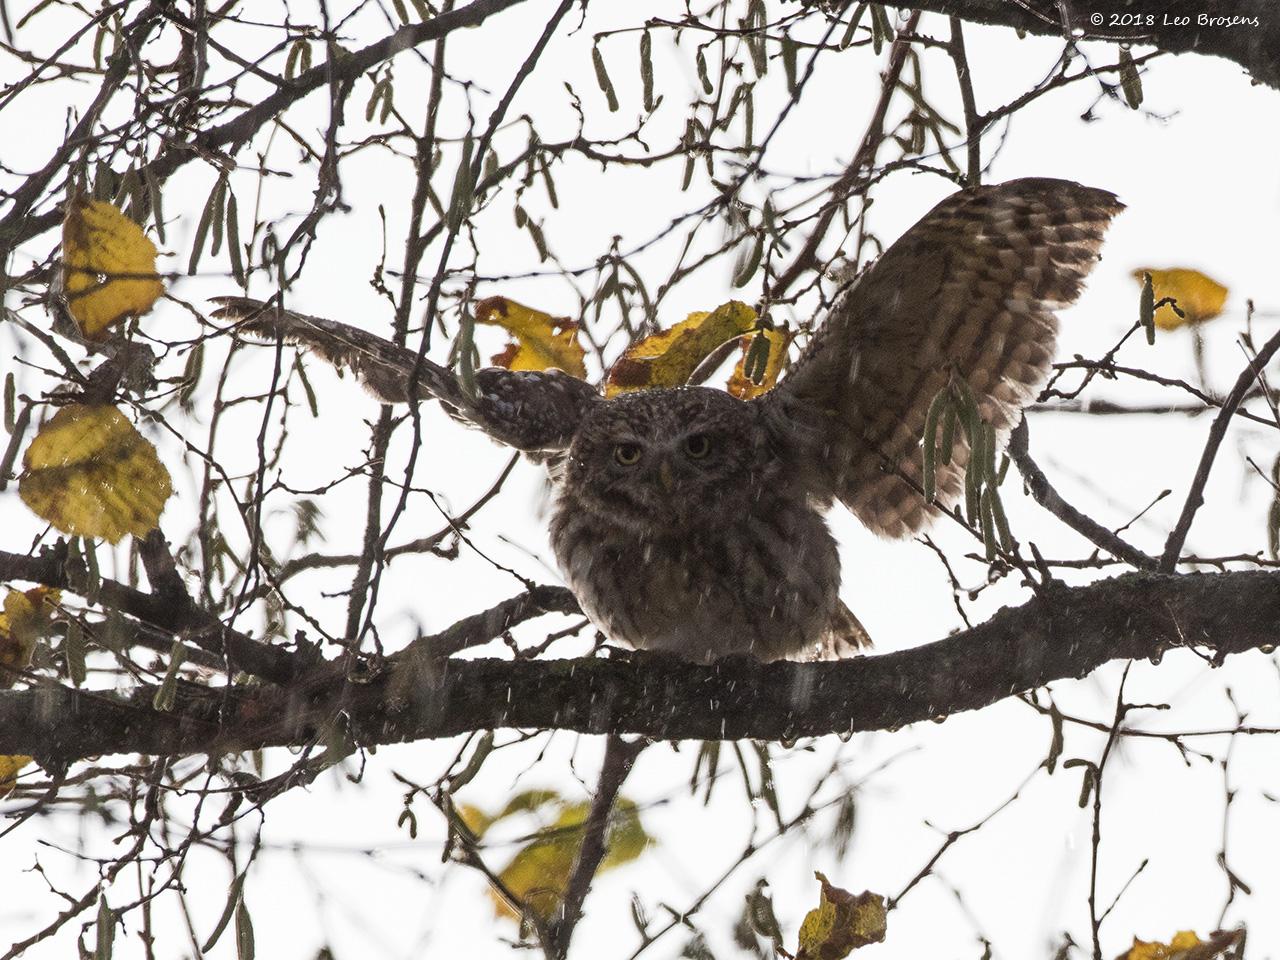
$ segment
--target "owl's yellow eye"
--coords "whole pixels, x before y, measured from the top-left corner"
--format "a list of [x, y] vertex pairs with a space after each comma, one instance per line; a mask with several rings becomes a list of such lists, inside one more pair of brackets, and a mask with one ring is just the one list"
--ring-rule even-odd
[[614, 451], [614, 458], [617, 463], [624, 466], [628, 466], [635, 465], [641, 458], [641, 449], [638, 444], [630, 443], [623, 443], [615, 446]]
[[701, 459], [709, 454], [711, 447], [711, 441], [706, 435], [696, 434], [686, 438], [684, 445], [686, 453], [693, 459]]

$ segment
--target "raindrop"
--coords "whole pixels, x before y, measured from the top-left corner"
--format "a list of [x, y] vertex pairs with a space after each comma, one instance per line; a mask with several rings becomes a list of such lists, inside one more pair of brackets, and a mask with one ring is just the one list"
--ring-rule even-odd
[[931, 718], [933, 723], [940, 724], [946, 721], [948, 715], [944, 714], [938, 714]]
[[1161, 648], [1156, 650], [1148, 659], [1151, 664], [1157, 666], [1161, 663], [1165, 651]]
[[1270, 655], [1275, 652], [1276, 648], [1275, 644], [1262, 644], [1258, 649], [1264, 654]]
[[850, 728], [844, 730], [838, 731], [836, 735], [840, 742], [844, 743], [848, 743], [851, 739], [853, 735], [853, 730]]
[[780, 738], [779, 742], [782, 747], [789, 750], [794, 748], [797, 741], [794, 736], [785, 735]]
[[1073, 27], [1070, 32], [1072, 38], [1078, 40], [1083, 38], [1086, 32], [1082, 27]]

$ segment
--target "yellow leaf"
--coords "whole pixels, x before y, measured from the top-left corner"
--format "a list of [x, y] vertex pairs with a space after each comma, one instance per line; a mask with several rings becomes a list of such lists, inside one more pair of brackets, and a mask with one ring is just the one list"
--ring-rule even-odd
[[[742, 340], [741, 356], [733, 371], [726, 389], [733, 396], [746, 400], [761, 396], [775, 386], [786, 363], [788, 348], [795, 334], [788, 330], [768, 329]], [[763, 375], [758, 384], [747, 374], [746, 368], [756, 337], [764, 336], [767, 347], [767, 359], [764, 365]]]
[[695, 312], [671, 329], [654, 334], [630, 346], [610, 369], [605, 386], [605, 397], [612, 397], [624, 392], [662, 387], [676, 387], [685, 384], [700, 364], [717, 348], [756, 327], [757, 317], [754, 309], [739, 301], [730, 301], [709, 312]]
[[1184, 268], [1157, 269], [1140, 267], [1131, 274], [1141, 283], [1146, 273], [1152, 276], [1154, 300], [1157, 304], [1164, 298], [1171, 298], [1186, 317], [1181, 316], [1167, 303], [1155, 312], [1154, 319], [1156, 326], [1170, 331], [1186, 324], [1197, 324], [1216, 317], [1222, 311], [1229, 289], [1197, 270]]
[[33, 757], [22, 755], [0, 755], [0, 799], [8, 795], [15, 787], [18, 772], [26, 766], [33, 762]]
[[[517, 852], [511, 861], [499, 874], [502, 884], [527, 909], [542, 920], [550, 919], [560, 905], [582, 843], [582, 830], [590, 811], [589, 803], [571, 803], [563, 805], [554, 823]], [[651, 841], [641, 824], [636, 803], [619, 796], [611, 813], [606, 836], [606, 847], [597, 874], [638, 858]], [[519, 920], [504, 900], [494, 892], [495, 913]]]
[[19, 484], [20, 495], [30, 509], [62, 532], [116, 542], [129, 532], [139, 537], [154, 528], [172, 488], [169, 474], [156, 455], [156, 450], [115, 407], [76, 405], [65, 406], [41, 428], [24, 455], [24, 471]]
[[165, 289], [156, 273], [156, 248], [138, 225], [109, 203], [77, 197], [68, 203], [64, 221], [62, 246], [64, 287], [70, 313], [86, 337], [100, 340], [108, 327], [128, 317], [147, 313]]
[[795, 960], [841, 960], [858, 947], [883, 941], [886, 933], [886, 911], [884, 898], [868, 891], [856, 896], [831, 884], [821, 872], [814, 872], [822, 886], [820, 906], [808, 912], [802, 924], [799, 936], [799, 946]]
[[485, 832], [496, 818], [492, 818], [479, 808], [468, 804], [456, 804], [454, 809], [460, 821], [477, 839], [482, 838]]
[[60, 590], [45, 587], [38, 587], [25, 591], [10, 591], [5, 598], [0, 616], [0, 689], [10, 687], [17, 680], [17, 673], [29, 666], [37, 641], [47, 635], [61, 597]]
[[1135, 937], [1131, 948], [1119, 956], [1116, 960], [1213, 960], [1237, 955], [1236, 951], [1243, 939], [1244, 933], [1242, 929], [1214, 931], [1203, 941], [1192, 931], [1181, 931], [1175, 934], [1169, 943], [1141, 941]]
[[513, 370], [543, 370], [558, 368], [578, 378], [585, 378], [584, 350], [578, 341], [577, 324], [564, 317], [555, 317], [500, 296], [484, 299], [476, 305], [475, 318], [477, 323], [501, 326], [516, 338], [505, 350], [491, 358], [494, 364]]

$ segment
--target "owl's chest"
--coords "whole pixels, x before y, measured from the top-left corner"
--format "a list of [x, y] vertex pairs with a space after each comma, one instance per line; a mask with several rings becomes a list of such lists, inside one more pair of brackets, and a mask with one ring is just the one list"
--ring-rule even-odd
[[830, 621], [839, 588], [839, 565], [833, 541], [821, 516], [806, 505], [772, 505], [720, 523], [639, 534], [604, 517], [561, 508], [552, 520], [552, 541], [561, 570], [587, 615], [610, 637], [636, 647], [672, 651], [697, 661], [747, 652], [768, 660], [794, 654], [817, 642]]

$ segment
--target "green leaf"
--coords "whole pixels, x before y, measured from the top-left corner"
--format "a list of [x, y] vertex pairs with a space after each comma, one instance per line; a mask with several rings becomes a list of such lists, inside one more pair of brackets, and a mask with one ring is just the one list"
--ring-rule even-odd
[[238, 960], [254, 960], [256, 950], [253, 925], [246, 905], [242, 896], [236, 910], [236, 943]]
[[592, 49], [592, 59], [598, 84], [605, 95], [610, 112], [615, 112], [620, 108], [616, 93], [606, 68], [599, 46], [595, 45]]
[[935, 496], [936, 486], [936, 474], [935, 463], [939, 422], [944, 410], [950, 406], [950, 389], [944, 386], [934, 397], [928, 409], [923, 434], [923, 461], [922, 484], [926, 503], [932, 502]]
[[798, 44], [789, 33], [783, 36], [781, 45], [783, 62], [788, 92], [794, 95], [797, 89], [798, 57]]
[[5, 377], [3, 402], [4, 408], [4, 424], [6, 432], [12, 434], [16, 426], [16, 385], [14, 373], [8, 372]]
[[220, 206], [219, 188], [222, 182], [220, 177], [212, 189], [204, 207], [194, 235], [193, 243], [188, 265], [188, 275], [195, 275], [198, 263], [203, 251], [214, 215], [214, 206]]
[[644, 110], [651, 113], [655, 107], [653, 95], [654, 89], [654, 82], [652, 58], [652, 39], [650, 31], [646, 29], [642, 32], [640, 40], [640, 67], [643, 95]]
[[850, 20], [849, 25], [838, 44], [838, 49], [843, 50], [849, 46], [864, 14], [868, 8], [868, 4], [864, 2], [859, 2], [855, 8]]
[[232, 918], [235, 914], [241, 898], [241, 892], [244, 881], [244, 876], [242, 872], [236, 876], [231, 885], [228, 892], [228, 898], [223, 911], [213, 931], [200, 950], [205, 953], [209, 952], [216, 944]]
[[472, 154], [474, 147], [472, 135], [469, 131], [463, 142], [460, 161], [454, 181], [450, 204], [446, 219], [447, 225], [451, 232], [457, 232], [470, 210], [473, 197], [472, 166]]
[[1143, 92], [1140, 76], [1133, 59], [1128, 50], [1122, 47], [1119, 56], [1119, 72], [1122, 91], [1127, 104], [1132, 109], [1136, 110], [1140, 107], [1143, 100]]
[[702, 86], [704, 94], [708, 96], [712, 95], [715, 90], [709, 76], [704, 48], [698, 47], [696, 55], [696, 64], [697, 74]]
[[458, 773], [449, 778], [449, 791], [456, 791], [471, 781], [479, 771], [492, 750], [494, 745], [494, 735], [492, 731], [486, 731], [477, 744], [466, 764]]
[[116, 917], [115, 912], [109, 907], [104, 893], [99, 898], [98, 909], [95, 923], [96, 929], [96, 938], [94, 960], [111, 960], [114, 943]]
[[175, 640], [171, 648], [169, 664], [164, 677], [153, 698], [153, 706], [157, 711], [168, 712], [172, 710], [176, 699], [176, 690], [179, 671], [185, 661], [187, 648], [182, 640]]
[[74, 686], [78, 687], [84, 683], [86, 676], [85, 653], [83, 627], [79, 619], [72, 619], [68, 622], [66, 635], [63, 645], [67, 674]]
[[1140, 295], [1140, 311], [1139, 322], [1145, 331], [1148, 345], [1153, 345], [1155, 341], [1155, 324], [1154, 319], [1155, 311], [1154, 288], [1153, 279], [1151, 273], [1144, 273], [1142, 287]]
[[246, 283], [243, 255], [240, 243], [237, 202], [234, 193], [228, 191], [226, 216], [227, 244], [233, 277], [240, 286], [244, 287]]
[[764, 246], [763, 234], [756, 232], [745, 255], [741, 260], [733, 275], [731, 283], [734, 288], [744, 287], [754, 276], [761, 262]]

